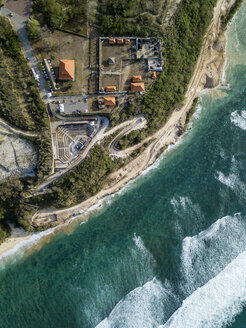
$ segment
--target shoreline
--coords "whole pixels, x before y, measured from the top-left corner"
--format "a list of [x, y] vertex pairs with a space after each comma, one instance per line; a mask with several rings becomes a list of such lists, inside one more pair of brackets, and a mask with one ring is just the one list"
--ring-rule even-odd
[[[66, 230], [67, 226], [78, 221], [86, 221], [90, 212], [100, 209], [107, 198], [124, 191], [125, 187], [157, 163], [163, 153], [163, 149], [171, 146], [178, 143], [185, 133], [179, 136], [180, 127], [184, 126], [187, 114], [188, 114], [195, 98], [200, 96], [205, 87], [206, 79], [209, 75], [213, 76], [215, 88], [221, 80], [226, 61], [225, 58], [225, 30], [220, 37], [220, 23], [221, 13], [226, 0], [218, 0], [217, 4], [214, 10], [214, 16], [204, 38], [204, 42], [185, 96], [185, 102], [181, 109], [173, 111], [170, 117], [164, 126], [153, 135], [147, 138], [154, 138], [154, 140], [140, 155], [125, 166], [110, 175], [110, 182], [97, 194], [79, 204], [69, 208], [59, 210], [53, 209], [46, 209], [38, 211], [34, 218], [41, 218], [56, 214], [59, 223], [55, 227], [41, 232], [29, 233], [20, 228], [13, 228], [10, 236], [0, 245], [0, 260], [7, 258], [16, 253], [18, 249], [22, 248], [24, 250], [37, 247], [32, 247], [41, 243], [45, 237], [56, 231]], [[219, 49], [215, 49], [214, 45], [217, 40], [221, 43]], [[232, 0], [230, 6], [234, 1]]]

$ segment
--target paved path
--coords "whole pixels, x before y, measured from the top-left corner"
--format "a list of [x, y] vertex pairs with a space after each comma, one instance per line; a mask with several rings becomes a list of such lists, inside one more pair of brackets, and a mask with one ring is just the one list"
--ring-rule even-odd
[[45, 83], [46, 81], [42, 73], [38, 68], [38, 62], [36, 58], [33, 53], [33, 50], [29, 41], [26, 30], [25, 25], [26, 27], [26, 17], [21, 16], [15, 12], [11, 11], [5, 7], [0, 8], [0, 14], [3, 16], [7, 17], [10, 12], [12, 12], [13, 16], [10, 20], [14, 29], [15, 30], [22, 45], [25, 56], [30, 58], [30, 60], [29, 64], [35, 71], [39, 73], [40, 79], [40, 85], [39, 90], [40, 88], [41, 96], [43, 97], [48, 94], [46, 93], [49, 91], [45, 89]]

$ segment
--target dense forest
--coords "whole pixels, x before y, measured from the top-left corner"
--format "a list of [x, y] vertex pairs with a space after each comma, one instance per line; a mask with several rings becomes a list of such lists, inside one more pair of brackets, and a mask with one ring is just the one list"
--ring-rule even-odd
[[87, 0], [33, 0], [33, 10], [42, 13], [44, 21], [50, 28], [59, 28], [63, 27], [66, 23], [70, 22], [71, 24], [74, 20], [77, 21], [86, 20], [86, 10]]
[[0, 17], [0, 110], [0, 116], [12, 125], [24, 130], [38, 131], [38, 137], [28, 137], [36, 147], [38, 154], [38, 165], [36, 171], [37, 174], [36, 179], [21, 179], [13, 177], [0, 182], [0, 220], [2, 220], [0, 226], [0, 239], [5, 236], [8, 231], [7, 225], [3, 223], [7, 220], [15, 221], [22, 218], [34, 208], [24, 205], [22, 197], [26, 192], [29, 186], [41, 180], [50, 173], [51, 165], [51, 147], [49, 123], [45, 106], [41, 100], [37, 86], [30, 69], [27, 65], [25, 58], [21, 50], [20, 43], [8, 20], [4, 17]]
[[[151, 0], [153, 1], [145, 0], [142, 1], [138, 0], [128, 0], [124, 1], [118, 0], [103, 0], [99, 1], [98, 8], [99, 13], [98, 18], [101, 31], [104, 35], [125, 35], [148, 36], [159, 36], [161, 29], [161, 19], [158, 20], [158, 15], [163, 13], [160, 0]], [[163, 2], [164, 9], [166, 6], [167, 1]]]

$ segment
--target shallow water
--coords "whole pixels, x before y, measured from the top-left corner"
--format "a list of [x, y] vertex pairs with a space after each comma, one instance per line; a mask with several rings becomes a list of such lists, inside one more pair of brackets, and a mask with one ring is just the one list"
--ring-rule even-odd
[[70, 234], [60, 233], [40, 250], [7, 265], [0, 272], [0, 327], [84, 327], [108, 327], [112, 328], [125, 327], [184, 327], [214, 328], [230, 326], [245, 327], [246, 317], [246, 240], [246, 116], [246, 32], [244, 28], [246, 21], [246, 1], [227, 31], [228, 42], [227, 49], [228, 62], [226, 78], [232, 89], [218, 89], [202, 95], [199, 105], [199, 114], [195, 115], [191, 130], [185, 136], [179, 146], [162, 159], [158, 167], [144, 175], [128, 187], [126, 191], [116, 196], [99, 212], [93, 214], [87, 223], [80, 225]]

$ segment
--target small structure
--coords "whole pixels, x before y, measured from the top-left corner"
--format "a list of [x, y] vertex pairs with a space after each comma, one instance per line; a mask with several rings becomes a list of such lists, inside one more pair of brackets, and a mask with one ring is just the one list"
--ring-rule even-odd
[[125, 44], [130, 44], [130, 39], [125, 39]]
[[110, 65], [115, 64], [115, 57], [109, 57], [108, 60], [108, 64]]
[[59, 79], [65, 81], [74, 81], [75, 76], [74, 74], [75, 70], [74, 67], [75, 61], [73, 60], [68, 60], [62, 59], [64, 60], [60, 60], [59, 67]]
[[131, 83], [131, 91], [134, 92], [144, 92], [145, 90], [144, 83], [142, 82], [140, 83]]
[[103, 104], [106, 106], [114, 106], [116, 104], [115, 97], [104, 97], [103, 100]]
[[116, 86], [107, 86], [105, 89], [106, 92], [115, 92], [116, 90]]
[[151, 77], [152, 79], [156, 79], [157, 75], [156, 71], [153, 71]]
[[140, 75], [133, 75], [132, 78], [132, 82], [135, 82], [133, 83], [138, 82], [142, 82], [142, 76]]
[[109, 39], [109, 44], [115, 44], [116, 43], [116, 39], [112, 38]]
[[124, 44], [124, 39], [120, 39], [122, 38], [118, 39], [117, 40], [117, 44]]
[[64, 113], [65, 112], [64, 109], [64, 104], [59, 104], [59, 109], [60, 113]]

